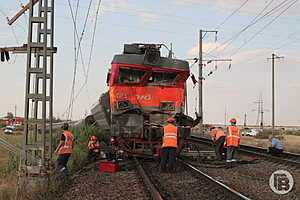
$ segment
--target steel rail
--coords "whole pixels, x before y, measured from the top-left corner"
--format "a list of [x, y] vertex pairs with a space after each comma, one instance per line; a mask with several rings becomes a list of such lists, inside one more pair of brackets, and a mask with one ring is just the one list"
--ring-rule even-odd
[[147, 187], [149, 191], [152, 198], [152, 199], [157, 200], [164, 200], [164, 199], [156, 188], [153, 184], [143, 168], [139, 162], [137, 158], [134, 158], [134, 159], [136, 163], [138, 172], [142, 178], [144, 183]]
[[[282, 155], [286, 157], [279, 157], [273, 156], [267, 153], [267, 150], [259, 147], [250, 146], [246, 145], [240, 145], [240, 147], [238, 150], [238, 151], [250, 154], [252, 154], [267, 158], [274, 162], [280, 162], [298, 167], [300, 166], [300, 155], [288, 152], [283, 152]], [[207, 138], [191, 136], [190, 139], [191, 141], [204, 143], [209, 145], [212, 144], [212, 140]], [[289, 158], [291, 159], [286, 159]]]
[[211, 182], [216, 186], [220, 188], [226, 192], [227, 194], [236, 199], [243, 200], [251, 200], [251, 199], [242, 194], [226, 185], [222, 183], [205, 173], [200, 170], [191, 164], [181, 159], [178, 159], [179, 161], [189, 168], [193, 170], [193, 171], [207, 179], [207, 180]]

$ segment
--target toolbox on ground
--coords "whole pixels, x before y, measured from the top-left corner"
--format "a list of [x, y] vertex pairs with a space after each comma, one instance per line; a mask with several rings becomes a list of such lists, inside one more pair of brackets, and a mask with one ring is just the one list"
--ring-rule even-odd
[[99, 171], [102, 172], [107, 172], [114, 173], [118, 171], [119, 167], [119, 166], [118, 162], [108, 161], [100, 161], [99, 164]]

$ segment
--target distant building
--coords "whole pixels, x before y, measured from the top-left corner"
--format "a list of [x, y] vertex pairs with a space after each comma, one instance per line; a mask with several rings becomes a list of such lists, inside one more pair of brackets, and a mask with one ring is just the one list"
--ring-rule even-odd
[[18, 125], [16, 126], [20, 125], [24, 125], [24, 120], [25, 119], [16, 117], [14, 118], [13, 118], [5, 120], [6, 125]]

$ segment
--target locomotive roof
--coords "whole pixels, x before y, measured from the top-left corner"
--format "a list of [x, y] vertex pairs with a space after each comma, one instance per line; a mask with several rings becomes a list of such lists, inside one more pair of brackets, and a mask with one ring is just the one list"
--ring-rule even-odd
[[112, 63], [120, 63], [133, 64], [149, 66], [155, 67], [166, 68], [176, 69], [180, 70], [189, 71], [189, 64], [187, 61], [176, 59], [168, 58], [164, 57], [160, 57], [160, 59], [156, 62], [155, 63], [145, 62], [145, 58], [144, 55], [134, 54], [121, 54], [119, 55], [115, 55], [113, 59]]

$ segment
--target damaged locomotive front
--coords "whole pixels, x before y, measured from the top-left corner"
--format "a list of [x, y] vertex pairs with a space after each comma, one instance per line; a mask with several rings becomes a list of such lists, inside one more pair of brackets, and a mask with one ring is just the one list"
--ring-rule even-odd
[[169, 116], [175, 116], [179, 129], [179, 147], [181, 147], [185, 138], [189, 136], [191, 127], [196, 125], [196, 122], [191, 118], [183, 114], [185, 105], [186, 85], [186, 81], [189, 76], [189, 65], [187, 61], [172, 58], [171, 56], [162, 58], [160, 49], [162, 45], [158, 44], [125, 44], [123, 54], [115, 55], [112, 62], [112, 66], [107, 77], [107, 83], [109, 87], [109, 91], [101, 95], [99, 103], [92, 110], [93, 116], [99, 126], [110, 130], [111, 136], [118, 138], [123, 148], [125, 148], [134, 152], [153, 154], [156, 148], [161, 145], [163, 132], [162, 128], [164, 124]]

